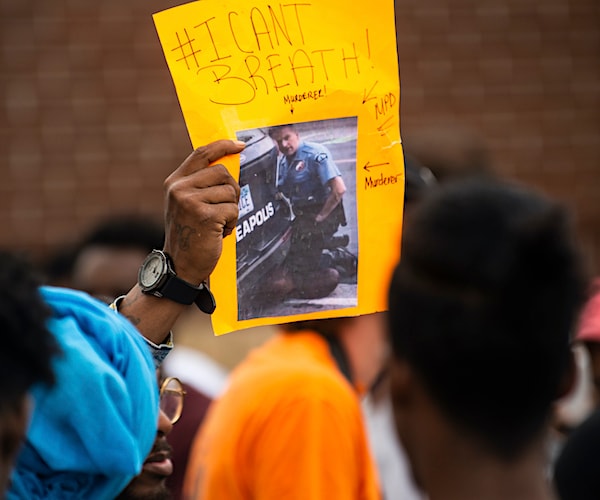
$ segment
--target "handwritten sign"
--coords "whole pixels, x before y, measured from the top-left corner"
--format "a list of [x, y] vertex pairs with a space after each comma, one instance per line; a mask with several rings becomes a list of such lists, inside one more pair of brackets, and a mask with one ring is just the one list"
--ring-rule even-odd
[[399, 128], [400, 94], [392, 0], [374, 0], [368, 3], [325, 0], [298, 3], [234, 2], [200, 0], [154, 14], [154, 21], [194, 148], [220, 138], [236, 138], [248, 144], [242, 153], [223, 161], [240, 184], [239, 218], [235, 234], [225, 239], [222, 257], [210, 280], [218, 305], [213, 317], [214, 332], [220, 334], [253, 326], [309, 319], [358, 315], [385, 310], [387, 283], [399, 255], [404, 188], [404, 168]]

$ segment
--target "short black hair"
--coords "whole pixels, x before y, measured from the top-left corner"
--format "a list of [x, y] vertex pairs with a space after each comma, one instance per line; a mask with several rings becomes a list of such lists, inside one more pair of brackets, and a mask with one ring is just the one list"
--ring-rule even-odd
[[59, 248], [40, 262], [39, 266], [44, 276], [45, 283], [53, 285], [72, 286], [71, 280], [77, 260], [81, 253], [88, 248], [100, 246], [121, 249], [139, 249], [148, 253], [155, 249], [162, 249], [164, 242], [164, 230], [162, 224], [150, 216], [126, 213], [124, 214], [110, 215], [98, 221], [83, 234], [80, 240], [73, 244], [69, 244]]
[[293, 124], [283, 124], [281, 125], [271, 126], [268, 130], [268, 134], [271, 138], [272, 137], [274, 136], [276, 132], [285, 128], [289, 128], [291, 129], [297, 133], [297, 129], [295, 125]]
[[394, 272], [389, 291], [389, 334], [395, 357], [408, 362], [447, 418], [467, 434], [475, 436], [494, 453], [505, 458], [513, 457], [538, 436], [547, 420], [569, 365], [570, 333], [584, 297], [585, 281], [579, 250], [575, 244], [567, 213], [561, 206], [542, 195], [518, 186], [482, 178], [451, 182], [430, 191], [415, 209], [404, 231], [401, 260]]
[[138, 248], [150, 252], [154, 249], [159, 249], [163, 247], [164, 237], [164, 232], [162, 224], [148, 216], [133, 214], [118, 214], [101, 220], [86, 233], [79, 244], [79, 248], [82, 249], [92, 246], [107, 246], [121, 248]]
[[54, 384], [54, 374], [52, 368], [52, 359], [59, 351], [55, 338], [48, 329], [47, 321], [50, 316], [50, 310], [39, 293], [39, 280], [30, 263], [23, 257], [5, 250], [0, 250], [0, 333], [3, 339], [3, 344], [6, 348], [0, 364], [0, 379], [2, 387], [0, 401], [0, 411], [18, 403], [34, 384], [41, 383]]

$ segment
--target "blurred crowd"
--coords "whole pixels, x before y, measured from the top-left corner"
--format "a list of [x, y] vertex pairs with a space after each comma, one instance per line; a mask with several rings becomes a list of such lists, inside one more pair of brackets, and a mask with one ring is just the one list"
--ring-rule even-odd
[[[165, 221], [125, 214], [100, 221], [75, 243], [36, 263], [5, 250], [1, 263], [3, 332], [10, 349], [5, 351], [1, 430], [3, 439], [2, 485], [8, 498], [206, 498], [507, 499], [594, 498], [598, 491], [595, 469], [600, 375], [600, 285], [589, 277], [565, 207], [531, 188], [497, 178], [487, 161], [439, 172], [405, 148], [405, 204], [387, 209], [405, 211], [401, 254], [388, 289], [388, 311], [358, 316], [285, 323], [254, 336], [245, 331], [222, 338], [245, 340], [229, 362], [185, 338], [211, 338], [208, 316], [192, 304], [219, 258], [221, 241], [234, 227], [239, 187], [223, 166], [207, 168], [209, 162], [244, 148], [238, 141], [216, 141], [193, 152], [165, 182], [173, 194], [165, 205]], [[195, 236], [181, 249], [180, 226], [193, 223], [196, 236], [215, 224], [213, 241]], [[169, 295], [168, 280], [180, 281], [192, 295]], [[145, 270], [161, 276], [159, 294], [145, 282]], [[157, 270], [156, 255], [164, 259], [165, 268]]]
[[[87, 231], [43, 259], [31, 259], [8, 248], [0, 251], [0, 323], [5, 346], [0, 363], [3, 389], [0, 404], [0, 489], [8, 499], [175, 499], [505, 500], [600, 499], [600, 477], [595, 468], [600, 455], [600, 281], [587, 267], [569, 209], [537, 188], [500, 177], [482, 140], [475, 132], [458, 127], [435, 127], [404, 145], [404, 203], [381, 209], [403, 212], [401, 255], [388, 282], [386, 311], [356, 316], [291, 322], [215, 336], [202, 297], [211, 296], [209, 278], [221, 256], [223, 238], [233, 237], [241, 188], [219, 160], [244, 149], [242, 141], [219, 140], [196, 149], [163, 182], [166, 191], [163, 220], [141, 213], [122, 213], [91, 223]], [[314, 177], [324, 188], [320, 211], [310, 214], [309, 227], [318, 227], [339, 205], [346, 188], [336, 167], [327, 167], [328, 179]], [[321, 163], [329, 151], [321, 148], [301, 161]], [[284, 164], [296, 159], [279, 145]]]

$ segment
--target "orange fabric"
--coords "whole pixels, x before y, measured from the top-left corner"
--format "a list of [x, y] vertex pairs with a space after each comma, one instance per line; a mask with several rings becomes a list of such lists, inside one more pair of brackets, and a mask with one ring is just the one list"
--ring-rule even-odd
[[250, 354], [233, 373], [226, 393], [211, 407], [200, 433], [195, 440], [188, 464], [184, 489], [186, 499], [228, 500], [247, 499], [260, 500], [303, 499], [368, 500], [380, 498], [373, 464], [368, 447], [358, 396], [337, 368], [324, 339], [311, 332], [278, 335]]

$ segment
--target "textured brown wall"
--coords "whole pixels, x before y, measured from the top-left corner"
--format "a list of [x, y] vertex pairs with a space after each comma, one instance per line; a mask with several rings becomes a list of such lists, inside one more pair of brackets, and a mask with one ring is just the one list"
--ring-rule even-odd
[[[130, 211], [160, 215], [162, 202], [161, 180], [189, 153], [191, 147], [150, 14], [182, 2], [159, 0], [98, 1], [82, 0], [0, 0], [0, 246], [13, 246], [39, 255], [75, 238], [79, 232], [106, 214]], [[600, 6], [599, 0], [546, 0], [539, 2], [516, 0], [396, 0], [402, 100], [402, 135], [406, 147], [424, 150], [434, 145], [453, 155], [459, 140], [480, 140], [488, 150], [496, 172], [535, 185], [571, 206], [594, 268], [600, 269]]]
[[416, 146], [420, 151], [429, 144], [442, 146], [450, 156], [458, 154], [455, 149], [473, 134], [482, 141], [489, 152], [494, 170], [501, 175], [531, 184], [559, 199], [572, 208], [594, 272], [600, 272], [600, 4], [597, 0], [548, 0], [538, 1], [504, 0], [396, 0], [398, 43], [401, 68], [402, 118], [401, 130], [406, 149]]
[[0, 0], [1, 67], [0, 196], [0, 245], [14, 245], [38, 254], [77, 237], [78, 233], [103, 215], [125, 211], [160, 215], [162, 211], [162, 181], [192, 149], [151, 17], [152, 13], [181, 3], [162, 0], [115, 1], [65, 0]]

